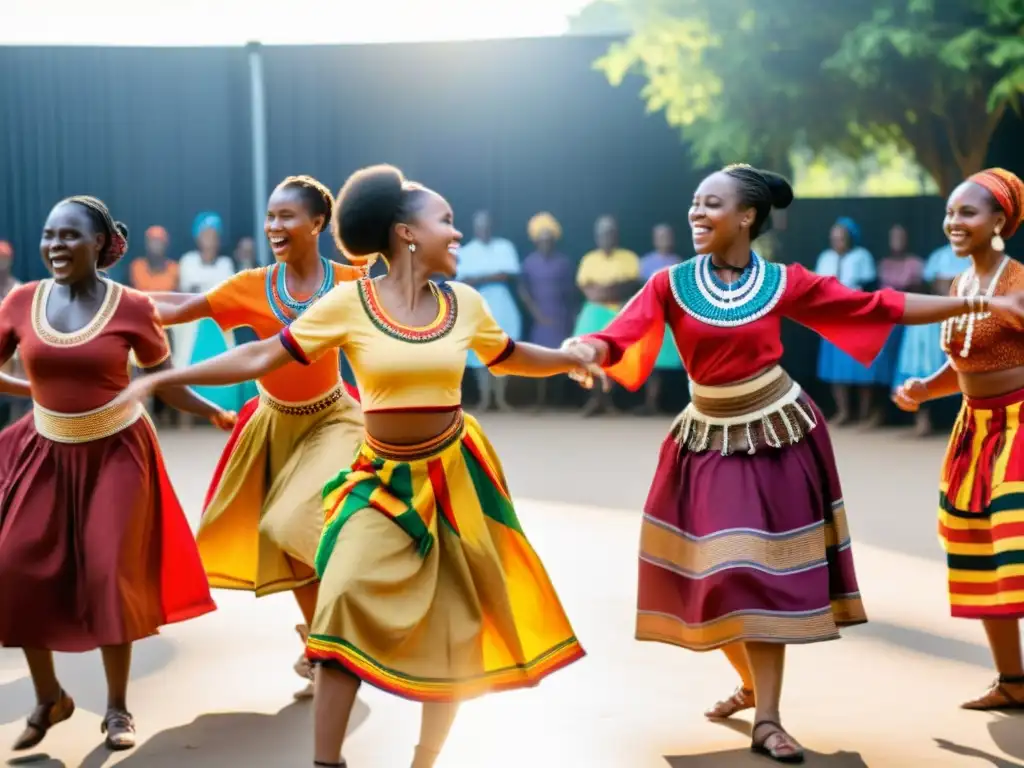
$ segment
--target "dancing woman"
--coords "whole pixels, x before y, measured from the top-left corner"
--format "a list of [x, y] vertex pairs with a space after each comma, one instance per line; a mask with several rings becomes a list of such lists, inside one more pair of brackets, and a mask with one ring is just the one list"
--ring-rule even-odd
[[[589, 348], [611, 376], [630, 389], [638, 389], [652, 370], [668, 324], [692, 381], [692, 402], [676, 421], [662, 447], [658, 467], [645, 508], [640, 551], [637, 637], [700, 651], [723, 649], [742, 679], [741, 689], [707, 713], [719, 719], [756, 706], [751, 749], [782, 762], [802, 762], [804, 749], [782, 728], [779, 710], [786, 645], [837, 639], [839, 628], [867, 621], [856, 582], [846, 515], [831, 442], [821, 412], [781, 368], [780, 318], [787, 317], [806, 325], [867, 366], [882, 348], [894, 324], [928, 323], [962, 314], [978, 306], [978, 299], [910, 295], [887, 290], [869, 293], [848, 289], [832, 277], [817, 276], [801, 266], [769, 263], [751, 251], [750, 242], [767, 228], [772, 207], [785, 208], [792, 200], [792, 189], [782, 177], [745, 166], [731, 166], [702, 180], [688, 213], [697, 257], [655, 274], [606, 330], [566, 344]], [[991, 309], [1021, 315], [1024, 300], [1004, 297], [990, 300]]]
[[[258, 597], [290, 590], [295, 596], [306, 623], [296, 628], [304, 643], [316, 604], [318, 582], [313, 564], [323, 525], [322, 486], [337, 473], [338, 457], [355, 456], [363, 435], [360, 407], [341, 382], [338, 351], [332, 350], [307, 367], [292, 363], [259, 377], [259, 395], [242, 408], [237, 425], [214, 472], [196, 540], [211, 587], [253, 591]], [[338, 283], [363, 276], [361, 268], [331, 262], [319, 254], [318, 237], [331, 219], [334, 198], [326, 187], [311, 177], [299, 176], [284, 179], [270, 196], [264, 228], [278, 264], [237, 273], [204, 294], [156, 294], [159, 315], [166, 326], [211, 318], [225, 332], [248, 326], [262, 339], [273, 339]], [[303, 653], [295, 667], [297, 674], [310, 679], [313, 672]], [[312, 695], [311, 686], [298, 696]]]
[[580, 354], [513, 342], [495, 322], [478, 292], [457, 281], [440, 286], [429, 279], [432, 274], [454, 275], [461, 233], [454, 226], [452, 209], [439, 193], [406, 181], [395, 167], [377, 166], [353, 174], [340, 193], [334, 217], [334, 234], [342, 251], [355, 257], [384, 254], [391, 265], [384, 277], [340, 284], [275, 338], [243, 346], [214, 359], [152, 381], [140, 380], [125, 400], [145, 398], [153, 386], [168, 383], [230, 383], [268, 374], [294, 360], [308, 364], [340, 347], [350, 360], [360, 387], [367, 431], [356, 460], [325, 487], [324, 506], [327, 520], [315, 563], [322, 580], [308, 647], [309, 658], [317, 665], [315, 764], [341, 767], [340, 753], [351, 709], [361, 680], [424, 704], [420, 741], [413, 764], [417, 768], [432, 767], [454, 719], [457, 702], [490, 692], [533, 686], [549, 674], [584, 656], [544, 569], [518, 522], [500, 463], [477, 422], [461, 408], [461, 384], [470, 348], [497, 374], [546, 377], [584, 368]]
[[974, 175], [955, 189], [947, 202], [944, 230], [956, 256], [970, 259], [970, 267], [952, 282], [951, 293], [960, 301], [973, 301], [980, 312], [942, 324], [942, 342], [949, 361], [927, 379], [909, 379], [896, 393], [896, 403], [912, 412], [928, 401], [962, 392], [966, 396], [949, 442], [940, 478], [939, 535], [947, 555], [949, 591], [952, 616], [982, 620], [999, 677], [986, 693], [961, 705], [972, 710], [1024, 710], [1024, 675], [1019, 624], [1024, 612], [1024, 436], [1019, 424], [1024, 397], [1024, 324], [1017, 318], [997, 317], [987, 311], [1007, 293], [1024, 290], [1024, 267], [1005, 253], [1004, 239], [1011, 237], [1024, 221], [1024, 181], [1003, 169], [990, 169]]
[[[135, 745], [135, 728], [126, 701], [133, 641], [155, 634], [160, 626], [193, 618], [215, 609], [191, 532], [166, 473], [152, 424], [140, 404], [112, 402], [129, 383], [129, 354], [148, 372], [169, 368], [170, 349], [150, 298], [100, 275], [125, 253], [128, 229], [113, 220], [105, 205], [94, 197], [70, 197], [50, 212], [41, 239], [41, 256], [54, 278], [15, 288], [0, 306], [0, 360], [7, 360], [17, 350], [23, 360], [35, 402], [33, 412], [0, 434], [0, 646], [24, 649], [38, 702], [13, 749], [26, 750], [40, 743], [50, 728], [72, 716], [75, 704], [56, 679], [52, 652], [83, 652], [101, 648], [108, 686], [107, 710], [102, 723], [108, 749], [127, 749]], [[159, 395], [172, 406], [209, 419], [229, 430], [235, 417], [181, 387], [159, 388]]]

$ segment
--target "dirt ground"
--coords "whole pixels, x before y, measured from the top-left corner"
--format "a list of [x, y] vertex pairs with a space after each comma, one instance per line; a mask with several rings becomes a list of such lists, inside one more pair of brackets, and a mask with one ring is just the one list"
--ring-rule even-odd
[[[487, 415], [482, 420], [503, 460], [525, 529], [546, 563], [589, 656], [533, 690], [493, 696], [465, 705], [438, 768], [741, 768], [772, 764], [749, 754], [749, 716], [730, 725], [708, 724], [700, 714], [706, 706], [730, 693], [735, 682], [723, 658], [632, 640], [639, 513], [669, 419], [622, 417], [582, 420], [574, 415]], [[936, 477], [944, 445], [940, 439], [918, 441], [899, 429], [866, 434], [850, 429], [834, 434], [855, 545], [856, 564], [871, 622], [845, 633], [843, 641], [791, 649], [784, 705], [786, 724], [809, 750], [809, 766], [1024, 766], [1024, 719], [959, 711], [958, 702], [983, 690], [994, 676], [980, 626], [948, 617], [944, 569], [935, 534]], [[300, 649], [293, 627], [300, 615], [289, 595], [258, 600], [241, 593], [216, 593], [220, 611], [138, 644], [130, 705], [138, 722], [141, 744], [134, 752], [113, 756], [102, 750], [99, 726], [104, 707], [103, 675], [97, 654], [60, 658], [62, 681], [80, 708], [72, 719], [54, 730], [28, 764], [45, 768], [305, 767], [311, 765], [310, 704], [292, 702], [291, 693], [302, 685], [290, 668]], [[417, 706], [364, 687], [346, 751], [351, 768], [405, 768], [419, 732]], [[193, 524], [224, 437], [209, 429], [166, 433], [162, 437], [172, 475]], [[34, 700], [20, 652], [0, 650], [0, 746], [12, 742]]]

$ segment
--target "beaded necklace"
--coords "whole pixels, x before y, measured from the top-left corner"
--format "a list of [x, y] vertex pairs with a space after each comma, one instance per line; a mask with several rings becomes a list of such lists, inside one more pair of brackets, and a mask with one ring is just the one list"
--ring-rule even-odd
[[750, 262], [735, 282], [725, 283], [712, 271], [711, 255], [701, 255], [670, 268], [670, 282], [674, 298], [683, 310], [692, 317], [704, 323], [721, 327], [735, 327], [755, 321], [768, 314], [783, 296], [786, 286], [786, 270], [779, 264], [768, 262], [752, 251]]
[[[943, 351], [950, 355], [950, 346], [955, 331], [964, 331], [964, 341], [959, 355], [962, 359], [968, 357], [970, 351], [974, 329], [977, 321], [987, 319], [991, 313], [972, 313], [942, 321], [941, 343]], [[956, 293], [958, 297], [966, 299], [976, 297], [980, 294], [980, 280], [973, 265], [958, 278]], [[987, 299], [991, 300], [1003, 273], [1010, 260], [1008, 256], [1004, 256], [994, 273], [984, 294]]]
[[280, 263], [276, 264], [267, 270], [265, 280], [265, 291], [268, 303], [275, 316], [282, 324], [287, 326], [333, 287], [333, 270], [330, 262], [325, 257], [320, 257], [321, 264], [324, 275], [322, 282], [315, 292], [307, 299], [303, 301], [296, 300], [288, 292], [286, 282], [286, 264]]

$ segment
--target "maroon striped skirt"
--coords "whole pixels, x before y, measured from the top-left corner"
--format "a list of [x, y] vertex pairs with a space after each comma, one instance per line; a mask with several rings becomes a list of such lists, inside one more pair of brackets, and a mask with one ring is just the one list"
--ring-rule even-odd
[[838, 628], [867, 622], [857, 584], [848, 527], [832, 444], [820, 411], [805, 394], [795, 401], [815, 422], [797, 442], [777, 447], [763, 446], [753, 452], [692, 451], [673, 434], [662, 445], [657, 471], [645, 506], [640, 549], [637, 639], [675, 644], [696, 651], [713, 650], [734, 642], [809, 643], [838, 638]]

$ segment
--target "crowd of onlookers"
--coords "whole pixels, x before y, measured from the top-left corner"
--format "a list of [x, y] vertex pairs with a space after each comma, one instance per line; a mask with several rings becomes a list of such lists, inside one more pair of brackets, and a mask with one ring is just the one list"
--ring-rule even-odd
[[[552, 213], [537, 213], [526, 225], [532, 251], [522, 259], [510, 239], [495, 235], [491, 214], [482, 210], [473, 217], [472, 232], [460, 248], [457, 279], [478, 288], [499, 324], [512, 337], [555, 348], [569, 336], [603, 329], [625, 302], [657, 271], [680, 262], [673, 227], [660, 223], [653, 228], [649, 250], [642, 256], [620, 244], [618, 222], [607, 214], [594, 223], [594, 248], [577, 259], [559, 248], [563, 230]], [[826, 341], [821, 343], [817, 376], [832, 387], [836, 424], [858, 423], [867, 428], [882, 424], [888, 391], [909, 377], [929, 375], [944, 363], [937, 325], [896, 329], [876, 363], [866, 368]], [[898, 224], [891, 229], [887, 256], [878, 260], [862, 246], [858, 225], [843, 217], [830, 229], [829, 246], [817, 257], [816, 272], [834, 276], [849, 287], [867, 289], [883, 286], [906, 291], [947, 293], [953, 278], [966, 266], [947, 246], [934, 251], [926, 260], [910, 252], [906, 230]], [[170, 239], [164, 227], [153, 226], [145, 231], [144, 251], [127, 263], [127, 283], [142, 291], [205, 292], [240, 270], [256, 266], [256, 247], [251, 236], [240, 239], [229, 256], [223, 252], [223, 222], [216, 213], [203, 212], [194, 219], [192, 248], [176, 259], [170, 257]], [[634, 413], [654, 414], [662, 408], [666, 380], [672, 389], [687, 386], [682, 362], [667, 330], [654, 372], [638, 399], [596, 389], [583, 396], [566, 388], [566, 377], [531, 382], [530, 398], [536, 410], [582, 402], [581, 413], [586, 416], [618, 411], [623, 402], [631, 402]], [[170, 335], [175, 365], [183, 365], [210, 357], [255, 337], [248, 328], [225, 334], [210, 319], [173, 328]], [[470, 352], [467, 379], [471, 404], [478, 409], [511, 410], [508, 378], [495, 376]], [[256, 390], [252, 383], [235, 387], [218, 387], [202, 392], [223, 406], [237, 410]], [[19, 284], [11, 272], [13, 253], [9, 244], [0, 240], [0, 297]], [[27, 407], [11, 398], [0, 398], [0, 423], [7, 423]], [[931, 430], [928, 409], [920, 410], [916, 429], [923, 435]], [[173, 418], [165, 407], [155, 403], [156, 417], [164, 424]], [[17, 359], [7, 363], [6, 372], [17, 371]]]

